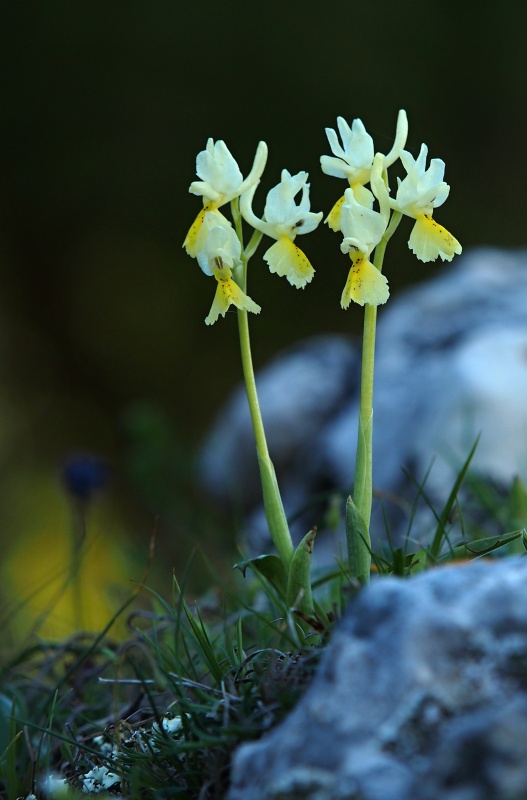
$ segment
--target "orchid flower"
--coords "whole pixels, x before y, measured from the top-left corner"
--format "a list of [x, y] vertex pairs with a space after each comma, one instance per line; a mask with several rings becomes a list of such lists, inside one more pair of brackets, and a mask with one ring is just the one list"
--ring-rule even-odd
[[233, 227], [223, 216], [219, 216], [214, 212], [206, 211], [197, 240], [197, 259], [200, 267], [206, 275], [215, 277], [218, 284], [211, 310], [205, 321], [207, 325], [213, 324], [218, 318], [220, 314], [224, 316], [231, 305], [255, 313], [259, 313], [261, 309], [251, 298], [246, 295], [232, 277], [232, 272], [241, 262], [241, 245]]
[[[284, 168], [279, 184], [268, 192], [263, 219], [257, 218], [252, 209], [252, 201], [256, 187], [256, 183], [241, 196], [240, 207], [242, 215], [251, 226], [277, 241], [263, 255], [271, 271], [286, 278], [295, 287], [302, 288], [313, 279], [314, 269], [305, 254], [293, 243], [297, 234], [304, 234], [315, 230], [322, 218], [323, 214], [310, 211], [308, 172], [300, 172], [293, 176]], [[296, 204], [295, 196], [302, 191], [300, 202]]]
[[357, 201], [353, 189], [349, 188], [345, 191], [344, 200], [341, 211], [341, 228], [344, 238], [341, 247], [342, 253], [349, 253], [352, 263], [341, 299], [341, 307], [347, 309], [352, 300], [359, 305], [377, 306], [386, 302], [389, 296], [388, 280], [370, 260], [370, 255], [381, 240], [389, 223], [390, 213], [388, 193], [382, 177], [384, 158], [381, 154], [377, 154], [372, 167], [371, 182], [380, 206], [380, 211], [376, 211], [363, 205]]
[[236, 161], [228, 149], [224, 141], [220, 140], [215, 143], [213, 139], [208, 138], [206, 149], [198, 154], [196, 161], [196, 173], [201, 180], [192, 182], [189, 188], [189, 192], [202, 197], [204, 202], [203, 207], [190, 228], [183, 244], [188, 254], [192, 257], [197, 257], [197, 242], [202, 224], [207, 213], [211, 211], [226, 222], [226, 218], [220, 213], [219, 208], [239, 196], [244, 192], [252, 187], [256, 187], [264, 170], [267, 158], [267, 145], [262, 140], [258, 145], [252, 169], [248, 176], [244, 179]]
[[[370, 180], [374, 157], [374, 146], [372, 137], [368, 134], [361, 120], [356, 118], [350, 127], [343, 117], [338, 117], [337, 124], [342, 144], [340, 144], [336, 131], [326, 127], [326, 134], [334, 156], [322, 156], [320, 160], [322, 171], [331, 176], [347, 179], [357, 202], [366, 207], [371, 208], [373, 204], [373, 193], [365, 186]], [[407, 116], [405, 110], [399, 110], [395, 138], [392, 150], [383, 158], [386, 169], [396, 161], [405, 145], [408, 132]], [[345, 201], [343, 195], [335, 204], [325, 221], [334, 232], [340, 231], [340, 218], [342, 207]]]
[[395, 209], [416, 220], [408, 244], [413, 253], [423, 262], [434, 261], [439, 255], [444, 260], [451, 261], [455, 254], [462, 253], [462, 246], [456, 238], [432, 218], [433, 209], [442, 205], [448, 197], [450, 186], [443, 181], [445, 166], [444, 161], [436, 158], [431, 160], [430, 165], [426, 170], [427, 148], [423, 143], [417, 160], [408, 151], [402, 151], [400, 158], [408, 175], [399, 184], [396, 197], [392, 204]]

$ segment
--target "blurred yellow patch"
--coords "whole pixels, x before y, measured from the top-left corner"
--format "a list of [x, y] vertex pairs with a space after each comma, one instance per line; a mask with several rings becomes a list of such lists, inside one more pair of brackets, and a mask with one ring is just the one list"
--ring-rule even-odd
[[[4, 549], [0, 570], [2, 602], [0, 621], [14, 643], [19, 643], [33, 633], [46, 638], [61, 638], [81, 630], [100, 631], [109, 621], [122, 602], [134, 592], [135, 584], [130, 581], [141, 577], [141, 565], [134, 565], [119, 523], [118, 513], [102, 499], [88, 506], [86, 539], [81, 543], [80, 530], [54, 476], [31, 475], [13, 482], [11, 497], [12, 520], [11, 543]], [[115, 622], [111, 630], [113, 637], [125, 632], [125, 616]], [[74, 541], [78, 544], [74, 556]]]

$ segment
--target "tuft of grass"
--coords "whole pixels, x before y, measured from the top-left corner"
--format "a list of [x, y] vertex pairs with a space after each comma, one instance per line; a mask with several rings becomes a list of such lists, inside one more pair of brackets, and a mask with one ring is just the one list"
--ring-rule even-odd
[[[180, 584], [174, 577], [170, 599], [143, 584], [140, 588], [150, 599], [150, 610], [130, 610], [132, 595], [100, 634], [80, 634], [58, 642], [36, 641], [5, 661], [0, 673], [0, 794], [8, 800], [35, 794], [37, 798], [84, 797], [88, 794], [118, 795], [133, 800], [161, 800], [177, 798], [220, 800], [229, 787], [229, 771], [233, 751], [242, 742], [256, 739], [284, 719], [310, 683], [333, 627], [349, 601], [362, 587], [350, 578], [347, 561], [336, 559], [335, 566], [313, 577], [313, 611], [306, 613], [288, 606], [283, 592], [256, 560], [243, 562], [228, 585], [214, 578], [212, 589], [195, 604], [186, 598], [191, 563]], [[394, 547], [388, 534], [385, 550], [371, 553], [377, 581], [385, 575], [407, 576], [457, 560], [499, 556], [527, 551], [527, 490], [517, 478], [507, 490], [469, 474], [471, 452], [455, 480], [442, 508], [435, 509], [426, 491], [426, 478], [418, 487], [404, 546]], [[434, 524], [428, 535], [428, 546], [416, 546], [413, 525], [418, 501], [432, 508]], [[118, 616], [126, 616], [128, 635], [122, 642], [111, 639], [109, 630]]]
[[152, 612], [133, 611], [127, 619], [130, 635], [124, 642], [112, 642], [106, 635], [73, 637], [61, 643], [40, 643], [19, 654], [3, 671], [5, 726], [0, 732], [6, 745], [0, 764], [0, 787], [8, 800], [34, 793], [39, 797], [54, 795], [42, 788], [48, 775], [61, 776], [78, 795], [101, 788], [131, 798], [221, 798], [227, 791], [231, 753], [240, 742], [259, 737], [291, 709], [309, 681], [320, 655], [322, 635], [292, 613], [263, 581], [238, 579], [236, 591], [214, 592], [192, 607], [175, 579], [171, 602], [150, 588]]

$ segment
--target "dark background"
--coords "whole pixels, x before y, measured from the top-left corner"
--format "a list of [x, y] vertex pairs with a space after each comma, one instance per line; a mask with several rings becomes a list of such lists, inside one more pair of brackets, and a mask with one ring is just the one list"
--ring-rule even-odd
[[[506, 247], [525, 245], [524, 196], [526, 147], [527, 7], [514, 2], [466, 4], [450, 0], [429, 5], [407, 0], [396, 2], [232, 2], [177, 3], [173, 0], [52, 0], [0, 2], [0, 477], [0, 519], [5, 543], [30, 540], [45, 518], [52, 544], [55, 515], [64, 504], [56, 472], [70, 451], [87, 450], [106, 458], [112, 467], [107, 526], [123, 532], [126, 540], [145, 550], [155, 513], [160, 513], [159, 546], [178, 572], [195, 536], [214, 546], [210, 522], [196, 522], [190, 472], [195, 446], [240, 374], [235, 314], [208, 328], [204, 324], [215, 288], [180, 247], [201, 202], [187, 191], [195, 175], [195, 158], [209, 137], [225, 140], [246, 175], [260, 138], [268, 143], [270, 156], [255, 206], [261, 211], [266, 191], [278, 181], [282, 167], [310, 172], [312, 209], [329, 211], [345, 183], [320, 174], [319, 157], [329, 149], [323, 128], [336, 126], [336, 116], [361, 117], [381, 152], [391, 147], [398, 108], [405, 107], [411, 124], [407, 148], [416, 154], [425, 140], [431, 156], [444, 158], [452, 195], [435, 216], [467, 247], [486, 243]], [[339, 301], [347, 269], [334, 234], [323, 226], [301, 242], [317, 271], [313, 284], [298, 292], [253, 260], [250, 294], [264, 309], [251, 323], [255, 362], [261, 364], [279, 349], [313, 332], [360, 330], [361, 309], [340, 310]], [[406, 247], [408, 224], [389, 249], [385, 266], [393, 292], [441, 267], [417, 263]]]

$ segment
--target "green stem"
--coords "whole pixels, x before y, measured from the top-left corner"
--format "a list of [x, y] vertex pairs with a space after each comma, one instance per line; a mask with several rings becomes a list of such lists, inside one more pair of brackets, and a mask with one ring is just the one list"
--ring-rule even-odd
[[[373, 417], [373, 396], [377, 308], [366, 304], [365, 308], [363, 333], [359, 422], [353, 501], [364, 523], [367, 533], [367, 539], [366, 546], [370, 546], [370, 527], [373, 485], [372, 478], [373, 461], [372, 452]], [[383, 237], [375, 249], [374, 265], [381, 273], [387, 243], [395, 231], [402, 217], [399, 212], [394, 212], [389, 225]]]
[[370, 524], [372, 497], [372, 451], [373, 405], [374, 365], [377, 310], [375, 306], [365, 305], [362, 351], [361, 382], [359, 421], [354, 491], [354, 502], [368, 530]]
[[245, 310], [238, 313], [238, 323], [240, 339], [241, 357], [247, 396], [258, 454], [262, 458], [268, 459], [269, 455], [256, 387], [250, 345], [250, 340], [248, 322], [248, 314]]
[[[269, 530], [278, 553], [288, 574], [294, 551], [294, 549], [273, 465], [269, 454], [257, 392], [250, 343], [248, 311], [238, 309], [238, 323], [242, 366], [247, 397], [254, 434], [261, 478], [265, 512]], [[243, 252], [243, 246], [241, 218], [237, 201], [230, 203], [237, 234], [242, 244], [242, 265], [239, 283], [243, 291], [247, 292], [247, 276], [248, 250], [252, 256], [260, 237], [253, 236], [247, 250]]]

